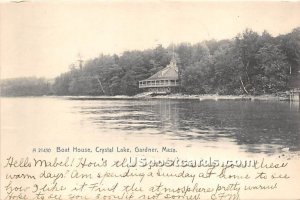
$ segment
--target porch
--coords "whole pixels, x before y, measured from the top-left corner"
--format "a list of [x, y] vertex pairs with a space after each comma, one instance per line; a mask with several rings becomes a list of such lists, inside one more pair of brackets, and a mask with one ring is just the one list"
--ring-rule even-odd
[[175, 79], [163, 79], [159, 80], [145, 80], [139, 81], [139, 88], [145, 88], [162, 87], [174, 87], [179, 86], [179, 81]]

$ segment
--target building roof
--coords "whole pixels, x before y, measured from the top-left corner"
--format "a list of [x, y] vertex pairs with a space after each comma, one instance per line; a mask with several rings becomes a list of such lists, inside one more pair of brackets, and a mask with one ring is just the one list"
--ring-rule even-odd
[[145, 80], [157, 80], [168, 79], [177, 80], [179, 78], [178, 73], [178, 67], [177, 67], [175, 59], [172, 59], [169, 65], [168, 65], [163, 69], [159, 71], [147, 79]]

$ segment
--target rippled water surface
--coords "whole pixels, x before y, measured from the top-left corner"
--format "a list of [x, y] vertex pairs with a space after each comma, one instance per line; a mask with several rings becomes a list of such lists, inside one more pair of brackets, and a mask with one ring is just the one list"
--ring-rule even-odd
[[254, 153], [259, 152], [272, 153], [284, 150], [289, 151], [300, 151], [300, 112], [298, 103], [292, 104], [288, 102], [246, 101], [223, 100], [219, 101], [179, 100], [161, 100], [157, 99], [145, 100], [111, 100], [67, 98], [53, 98], [5, 98], [1, 100], [3, 108], [1, 112], [3, 120], [1, 121], [2, 129], [7, 132], [15, 130], [17, 125], [19, 130], [34, 129], [37, 131], [33, 133], [37, 135], [41, 132], [48, 131], [48, 135], [58, 131], [60, 135], [64, 132], [68, 133], [76, 130], [85, 134], [83, 130], [87, 129], [95, 134], [91, 137], [101, 137], [101, 134], [113, 132], [119, 134], [127, 135], [128, 137], [159, 136], [163, 136], [163, 140], [177, 141], [184, 140], [188, 142], [201, 143], [212, 146], [221, 146], [224, 141], [228, 142], [232, 145], [244, 151]]

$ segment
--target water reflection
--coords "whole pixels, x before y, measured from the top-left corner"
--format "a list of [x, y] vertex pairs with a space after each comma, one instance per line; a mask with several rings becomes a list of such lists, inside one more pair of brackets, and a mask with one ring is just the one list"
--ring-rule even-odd
[[249, 152], [257, 152], [274, 153], [283, 149], [287, 149], [290, 151], [300, 151], [300, 119], [299, 104], [290, 104], [286, 102], [244, 101], [209, 101], [187, 100], [96, 100], [79, 100], [83, 102], [75, 108], [77, 112], [87, 116], [89, 120], [96, 124], [98, 129], [102, 131], [109, 131], [113, 129], [130, 134], [164, 134], [169, 135], [171, 139], [178, 140], [190, 140], [202, 142], [222, 142], [224, 138], [232, 142], [237, 145], [242, 149]]

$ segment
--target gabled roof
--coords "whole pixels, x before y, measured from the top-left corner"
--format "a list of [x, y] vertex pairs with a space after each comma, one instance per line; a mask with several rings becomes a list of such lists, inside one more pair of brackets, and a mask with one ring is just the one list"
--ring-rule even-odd
[[179, 78], [178, 73], [178, 67], [176, 65], [176, 61], [173, 59], [172, 59], [169, 65], [168, 65], [163, 69], [159, 71], [147, 79], [145, 80], [154, 80], [169, 79], [173, 79], [175, 80]]

